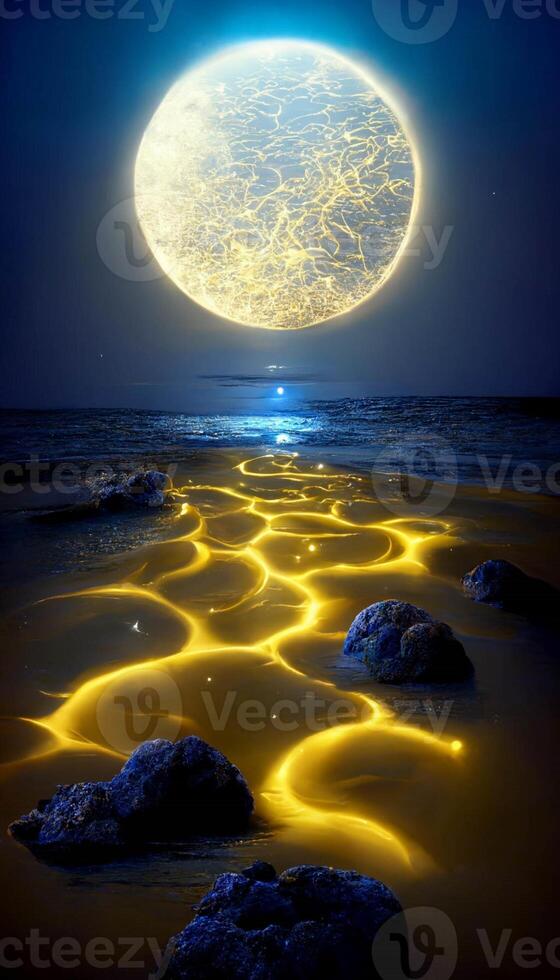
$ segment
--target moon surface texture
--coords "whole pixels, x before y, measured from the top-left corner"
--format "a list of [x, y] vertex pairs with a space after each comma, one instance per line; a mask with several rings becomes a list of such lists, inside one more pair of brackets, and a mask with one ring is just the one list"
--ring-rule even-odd
[[231, 48], [190, 70], [169, 90], [146, 129], [137, 156], [135, 175], [136, 208], [143, 233], [162, 269], [183, 292], [216, 315], [241, 324], [272, 329], [301, 329], [344, 314], [376, 292], [390, 276], [405, 246], [415, 209], [417, 182], [414, 150], [393, 108], [389, 106], [372, 77], [333, 50], [303, 41], [254, 42]]

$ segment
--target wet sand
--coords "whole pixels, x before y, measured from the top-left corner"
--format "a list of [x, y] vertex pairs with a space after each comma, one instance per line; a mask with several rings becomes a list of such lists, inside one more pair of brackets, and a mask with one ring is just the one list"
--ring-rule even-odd
[[[470, 602], [461, 592], [460, 575], [486, 557], [504, 557], [558, 586], [558, 501], [536, 496], [463, 487], [443, 515], [400, 518], [376, 501], [369, 478], [286, 453], [247, 459], [216, 453], [174, 477], [180, 491], [164, 539], [103, 560], [86, 572], [30, 579], [7, 619], [3, 644], [2, 827], [52, 792], [57, 783], [111, 777], [134, 746], [147, 738], [197, 734], [226, 753], [244, 772], [256, 798], [255, 832], [240, 842], [208, 842], [99, 868], [66, 870], [47, 867], [6, 836], [2, 842], [2, 894], [8, 897], [3, 934], [25, 937], [33, 927], [50, 937], [156, 937], [161, 945], [191, 917], [190, 906], [220, 871], [242, 867], [259, 856], [281, 869], [300, 862], [354, 868], [381, 878], [396, 891], [405, 906], [437, 906], [451, 917], [459, 935], [459, 976], [484, 976], [487, 969], [475, 930], [486, 928], [495, 947], [503, 927], [546, 943], [560, 931], [554, 918], [556, 821], [555, 736], [558, 681], [556, 632], [510, 614]], [[397, 688], [373, 684], [365, 670], [340, 654], [346, 630], [361, 607], [387, 597], [411, 601], [452, 626], [476, 667], [475, 681], [459, 687]]]

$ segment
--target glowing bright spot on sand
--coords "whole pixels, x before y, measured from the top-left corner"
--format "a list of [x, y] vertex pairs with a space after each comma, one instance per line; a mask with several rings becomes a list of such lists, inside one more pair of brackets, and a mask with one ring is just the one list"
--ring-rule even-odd
[[418, 169], [415, 152], [396, 110], [371, 74], [327, 46], [284, 40], [243, 44], [226, 50], [183, 75], [167, 93], [145, 131], [137, 156], [135, 172], [136, 209], [145, 237], [162, 269], [184, 293], [215, 314], [238, 323], [274, 329], [295, 329], [310, 326], [344, 313], [374, 294], [387, 281], [406, 245], [417, 206]]
[[315, 552], [317, 549], [315, 544], [311, 544], [308, 546], [308, 550], [311, 552]]
[[454, 752], [459, 752], [463, 747], [463, 743], [459, 740], [455, 740], [451, 742], [451, 747]]

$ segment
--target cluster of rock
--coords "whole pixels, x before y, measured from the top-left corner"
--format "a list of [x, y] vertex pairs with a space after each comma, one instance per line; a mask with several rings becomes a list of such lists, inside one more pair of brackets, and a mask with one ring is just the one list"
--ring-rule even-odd
[[109, 476], [98, 477], [89, 481], [76, 492], [68, 505], [47, 510], [31, 515], [34, 520], [45, 521], [61, 521], [91, 516], [97, 513], [124, 511], [138, 509], [158, 509], [164, 506], [172, 489], [172, 482], [168, 474], [155, 470], [139, 470], [132, 473], [116, 473]]
[[473, 674], [473, 666], [463, 647], [447, 624], [436, 621], [424, 610], [411, 604], [395, 600], [388, 600], [375, 603], [360, 612], [349, 629], [344, 646], [345, 655], [354, 657], [365, 664], [376, 681], [390, 684], [413, 683], [439, 683], [464, 681]]
[[172, 484], [168, 474], [155, 470], [144, 471], [140, 470], [130, 475], [118, 473], [111, 476], [95, 479], [88, 484], [91, 500], [101, 508], [113, 510], [127, 509], [131, 507], [161, 507], [165, 503], [166, 495], [171, 489]]
[[166, 976], [174, 980], [221, 980], [284, 980], [287, 976], [299, 980], [372, 978], [372, 942], [379, 928], [390, 918], [401, 911], [400, 904], [390, 889], [377, 880], [351, 871], [304, 865], [290, 868], [279, 875], [269, 863], [257, 862], [241, 874], [227, 873], [219, 876], [212, 889], [197, 906], [195, 919], [178, 935], [171, 940], [172, 951]]
[[105, 860], [128, 850], [135, 850], [155, 841], [184, 840], [198, 833], [233, 834], [247, 827], [255, 804], [246, 782], [238, 769], [220, 752], [194, 735], [174, 743], [161, 739], [144, 743], [132, 754], [118, 774], [108, 782], [89, 782], [59, 786], [53, 797], [38, 804], [37, 808], [10, 825], [10, 833], [41, 856], [65, 863], [72, 863], [84, 860]]
[[[381, 683], [395, 684], [414, 683], [454, 683], [467, 680], [475, 671], [463, 647], [447, 624], [435, 620], [424, 610], [411, 604], [395, 600], [386, 600], [372, 604], [360, 612], [349, 627], [343, 653], [365, 664], [374, 680]], [[462, 578], [464, 592], [473, 600], [541, 619], [557, 616], [560, 609], [560, 593], [547, 583], [529, 576], [516, 566], [505, 560], [488, 560], [478, 565]]]
[[[393, 893], [381, 882], [353, 871], [311, 866], [295, 866], [278, 875], [272, 866], [259, 860], [240, 874], [223, 873], [195, 909], [195, 919], [170, 941], [170, 958], [166, 976], [180, 980], [205, 980], [209, 977], [237, 980], [279, 980], [287, 976], [309, 980], [371, 976], [371, 944], [379, 928], [402, 908]], [[174, 743], [161, 739], [143, 743], [111, 781], [61, 785], [53, 797], [10, 825], [10, 834], [42, 857], [64, 863], [106, 860], [155, 841], [184, 840], [199, 832], [229, 834], [247, 827], [253, 811], [253, 799], [242, 773], [221, 753], [193, 735]]]
[[[173, 980], [282, 980], [368, 978], [372, 976], [372, 942], [381, 926], [402, 909], [394, 894], [381, 882], [353, 871], [303, 865], [278, 873], [270, 864], [258, 861], [242, 872], [221, 874], [195, 909], [195, 918], [170, 943], [170, 957], [166, 975]], [[9, 826], [12, 836], [45, 858], [67, 863], [88, 860], [103, 860], [158, 842], [187, 840], [198, 834], [231, 834], [246, 829], [253, 813], [254, 801], [243, 775], [224, 755], [193, 735], [174, 743], [161, 739], [141, 744], [113, 780], [59, 786], [55, 795]], [[345, 639], [344, 653], [364, 663], [375, 680], [382, 683], [453, 683], [467, 680], [475, 669], [448, 625], [435, 620], [425, 610], [403, 601], [387, 600], [370, 605], [356, 616]], [[557, 607], [558, 592], [545, 583], [531, 578], [507, 561], [484, 561], [462, 579], [465, 593], [474, 600], [517, 611]], [[92, 492], [98, 507], [134, 504], [153, 506], [152, 500], [162, 501], [168, 489], [166, 476], [152, 471], [98, 485]]]

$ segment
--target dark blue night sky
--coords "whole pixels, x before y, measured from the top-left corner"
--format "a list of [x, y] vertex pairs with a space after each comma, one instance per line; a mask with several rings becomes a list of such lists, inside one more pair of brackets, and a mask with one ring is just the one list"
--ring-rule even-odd
[[[245, 387], [215, 385], [210, 376], [258, 377], [270, 363], [286, 365], [290, 377], [310, 380], [297, 396], [336, 397], [351, 394], [558, 394], [557, 369], [560, 350], [556, 313], [560, 284], [557, 237], [559, 207], [558, 62], [560, 15], [549, 2], [534, 19], [520, 19], [511, 0], [502, 5], [485, 0], [460, 0], [456, 21], [444, 37], [431, 43], [411, 45], [389, 37], [375, 20], [370, 0], [322, 0], [173, 2], [161, 30], [152, 0], [137, 0], [134, 20], [115, 17], [124, 0], [103, 7], [114, 16], [96, 20], [75, 0], [74, 19], [43, 15], [53, 9], [53, 0], [3, 0], [1, 23], [4, 121], [0, 155], [3, 226], [3, 405], [18, 407], [115, 406], [212, 411], [219, 406], [246, 408]], [[323, 41], [371, 64], [399, 96], [412, 121], [423, 161], [425, 186], [419, 219], [439, 236], [447, 225], [453, 228], [444, 258], [436, 269], [425, 269], [431, 252], [420, 234], [421, 256], [404, 258], [396, 275], [374, 301], [344, 320], [292, 334], [253, 330], [222, 322], [193, 304], [165, 278], [139, 284], [117, 277], [100, 261], [95, 235], [103, 214], [132, 193], [133, 161], [144, 127], [169, 86], [192, 63], [224, 45], [251, 38], [284, 36]]]

